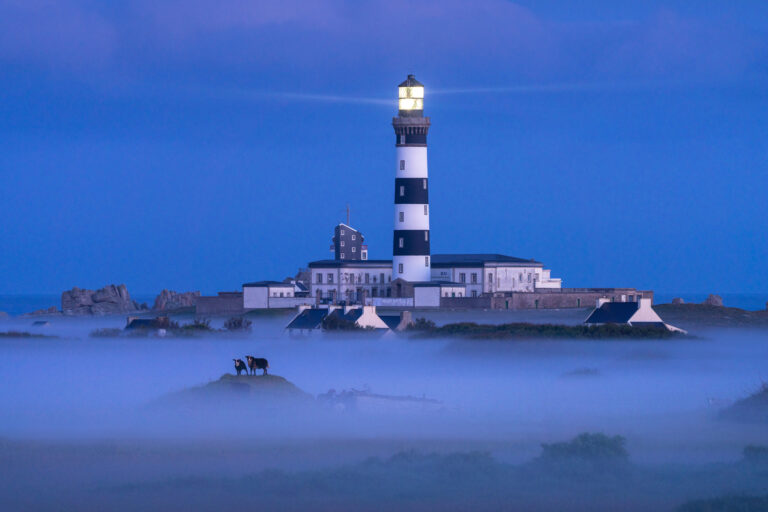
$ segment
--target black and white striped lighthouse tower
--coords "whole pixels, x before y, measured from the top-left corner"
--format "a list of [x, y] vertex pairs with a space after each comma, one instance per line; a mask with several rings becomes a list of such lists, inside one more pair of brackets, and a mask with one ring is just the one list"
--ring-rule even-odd
[[427, 135], [430, 125], [430, 118], [423, 116], [424, 86], [415, 79], [414, 75], [408, 75], [407, 79], [399, 85], [398, 117], [392, 119], [396, 138], [395, 220], [393, 246], [393, 280], [400, 278], [412, 282], [431, 281], [427, 152]]

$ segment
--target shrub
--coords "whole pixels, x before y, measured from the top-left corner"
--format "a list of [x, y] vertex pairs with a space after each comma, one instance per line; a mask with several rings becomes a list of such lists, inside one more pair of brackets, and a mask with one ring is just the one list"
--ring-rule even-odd
[[192, 323], [184, 324], [180, 329], [187, 330], [213, 331], [213, 330], [210, 326], [210, 320], [206, 319], [195, 319]]
[[413, 321], [408, 327], [409, 330], [430, 331], [435, 329], [436, 325], [434, 321], [421, 317]]
[[547, 444], [542, 444], [542, 454], [535, 462], [549, 468], [558, 468], [568, 471], [572, 470], [590, 472], [617, 469], [628, 464], [628, 453], [625, 447], [625, 439], [621, 436], [608, 436], [602, 433], [582, 433], [570, 441]]
[[232, 317], [226, 321], [224, 325], [224, 329], [228, 331], [251, 331], [252, 322], [249, 320], [242, 317]]
[[117, 337], [121, 336], [123, 331], [118, 328], [100, 328], [94, 330], [90, 332], [89, 336], [93, 338], [108, 338]]

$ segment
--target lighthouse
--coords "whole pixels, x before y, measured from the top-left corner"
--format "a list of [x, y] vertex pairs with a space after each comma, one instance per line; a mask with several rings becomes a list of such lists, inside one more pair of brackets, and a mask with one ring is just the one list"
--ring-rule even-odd
[[427, 135], [430, 125], [430, 117], [423, 117], [424, 86], [415, 79], [414, 75], [408, 75], [407, 79], [398, 86], [398, 117], [393, 118], [393, 126], [396, 136], [395, 212], [393, 246], [393, 266], [392, 279], [403, 279], [410, 282], [431, 281], [430, 260], [429, 205], [428, 196]]

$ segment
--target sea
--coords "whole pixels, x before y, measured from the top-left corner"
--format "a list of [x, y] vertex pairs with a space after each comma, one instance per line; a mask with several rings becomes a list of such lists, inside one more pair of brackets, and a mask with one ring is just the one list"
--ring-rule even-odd
[[[4, 312], [12, 316], [17, 316], [41, 309], [46, 309], [52, 306], [61, 307], [61, 296], [57, 294], [8, 294], [0, 295], [0, 312]], [[749, 310], [765, 310], [768, 299], [768, 292], [763, 293], [749, 293], [731, 294], [725, 293], [717, 294], [722, 297], [725, 306]], [[657, 292], [653, 303], [659, 304], [671, 302], [673, 298], [680, 297], [687, 303], [702, 303], [707, 297], [709, 293], [677, 293]], [[140, 303], [145, 303], [150, 306], [154, 303], [155, 295], [151, 294], [132, 295], [132, 299]]]
[[[17, 316], [42, 309], [46, 309], [55, 306], [59, 309], [61, 308], [61, 294], [0, 294], [0, 312], [4, 312], [12, 316]], [[148, 294], [132, 294], [130, 298], [139, 303], [146, 303], [151, 307], [154, 302], [156, 295]]]

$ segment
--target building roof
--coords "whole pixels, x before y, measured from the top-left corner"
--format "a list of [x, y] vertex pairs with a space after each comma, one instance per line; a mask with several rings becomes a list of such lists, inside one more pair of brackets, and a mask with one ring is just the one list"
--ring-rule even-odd
[[432, 281], [428, 282], [419, 282], [413, 283], [414, 288], [415, 287], [466, 287], [466, 283], [460, 283], [448, 281]]
[[305, 309], [290, 322], [286, 328], [289, 329], [295, 329], [308, 330], [320, 328], [323, 320], [328, 313], [328, 309]]
[[603, 324], [608, 323], [613, 323], [617, 324], [628, 323], [630, 319], [637, 311], [639, 307], [639, 302], [605, 302], [600, 308], [596, 308], [585, 321], [585, 323]]
[[356, 267], [380, 267], [384, 266], [391, 267], [392, 263], [392, 260], [334, 260], [327, 259], [325, 260], [320, 260], [311, 262], [308, 264], [309, 268], [333, 268]]
[[382, 321], [393, 331], [397, 329], [400, 324], [402, 320], [399, 315], [379, 315]]
[[491, 254], [482, 253], [478, 254], [435, 254], [431, 256], [431, 267], [481, 267], [488, 263], [506, 263], [533, 266], [543, 266], [542, 263], [532, 259], [526, 259], [498, 254]]
[[398, 87], [423, 87], [423, 84], [422, 84], [416, 80], [414, 75], [413, 74], [409, 74], [406, 80], [401, 83], [400, 83]]
[[339, 223], [336, 227], [340, 228], [343, 227], [348, 229], [357, 233], [360, 233], [360, 231], [347, 224], [343, 223]]
[[245, 283], [241, 286], [246, 287], [289, 287], [293, 288], [294, 284], [275, 281], [259, 281], [257, 282]]

